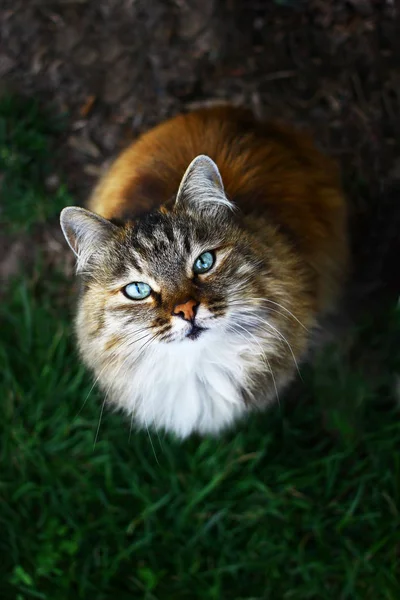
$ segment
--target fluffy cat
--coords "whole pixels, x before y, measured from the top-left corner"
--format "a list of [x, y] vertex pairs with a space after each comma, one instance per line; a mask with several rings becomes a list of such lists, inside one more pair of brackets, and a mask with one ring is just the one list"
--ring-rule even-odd
[[105, 393], [107, 401], [125, 410], [139, 426], [167, 430], [184, 439], [193, 432], [216, 434], [250, 410], [263, 408], [276, 401], [281, 390], [295, 377], [298, 363], [305, 359], [320, 319], [335, 308], [343, 283], [348, 258], [345, 203], [336, 166], [315, 148], [308, 136], [281, 125], [258, 122], [248, 110], [230, 107], [215, 107], [177, 116], [145, 133], [119, 156], [92, 194], [88, 209], [67, 206], [61, 213], [62, 230], [77, 259], [77, 272], [83, 282], [76, 321], [76, 332], [81, 355]]

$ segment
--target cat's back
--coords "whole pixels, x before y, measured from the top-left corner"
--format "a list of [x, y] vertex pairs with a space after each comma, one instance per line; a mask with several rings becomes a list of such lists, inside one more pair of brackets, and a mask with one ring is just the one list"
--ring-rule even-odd
[[176, 194], [183, 175], [190, 162], [200, 154], [207, 154], [218, 165], [228, 197], [237, 203], [244, 212], [259, 210], [266, 204], [279, 210], [283, 203], [307, 202], [315, 196], [314, 188], [337, 188], [337, 170], [332, 162], [316, 150], [309, 137], [281, 125], [257, 122], [249, 110], [227, 106], [202, 109], [175, 117], [146, 132], [120, 155], [95, 189], [89, 202], [89, 208], [107, 218], [123, 218], [142, 214], [172, 200]]

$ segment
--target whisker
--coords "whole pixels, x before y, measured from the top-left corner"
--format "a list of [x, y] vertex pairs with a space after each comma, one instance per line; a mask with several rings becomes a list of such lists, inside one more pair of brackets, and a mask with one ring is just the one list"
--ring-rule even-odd
[[95, 445], [96, 445], [100, 428], [102, 417], [106, 400], [106, 396], [103, 401], [100, 413], [98, 424], [96, 432], [93, 446], [93, 450], [95, 449]]
[[274, 374], [269, 360], [267, 359], [266, 358], [269, 371], [270, 371], [274, 386], [276, 395], [277, 401], [280, 407], [280, 400], [278, 392], [278, 390]]
[[145, 424], [147, 433], [152, 449], [154, 456], [158, 465], [160, 466], [160, 465], [157, 454], [155, 450], [155, 449], [150, 432], [146, 419], [145, 420]]
[[249, 319], [254, 318], [263, 323], [274, 331], [276, 332], [280, 339], [286, 343], [290, 351], [295, 365], [298, 373], [302, 381], [304, 381], [303, 380], [298, 364], [291, 346], [289, 342], [283, 334], [276, 328], [267, 321], [268, 320], [263, 319], [257, 315], [253, 315], [248, 317], [251, 318]]
[[104, 365], [99, 374], [95, 379], [88, 393], [85, 398], [81, 407], [73, 419], [74, 422], [80, 414], [84, 408], [88, 399], [92, 392], [95, 386], [96, 385], [105, 369], [109, 367], [115, 358], [111, 356], [111, 359]]
[[[156, 330], [155, 337], [160, 336], [170, 329], [170, 326], [167, 324], [162, 328], [157, 331]], [[151, 333], [149, 333], [145, 335], [137, 339], [137, 338], [133, 340], [128, 343], [128, 347], [136, 343], [142, 339], [146, 339], [144, 338], [148, 336], [146, 335], [151, 335]], [[145, 328], [142, 330], [147, 329], [154, 330], [154, 326], [149, 326], [151, 327]]]
[[[155, 449], [151, 435], [150, 430], [148, 426], [147, 420], [144, 413], [146, 431], [151, 445], [154, 456], [158, 465], [160, 466], [160, 464], [157, 453], [156, 453]], [[143, 355], [145, 349], [152, 341], [158, 337], [159, 337], [159, 333], [157, 331], [150, 339], [145, 342], [144, 342], [139, 350], [138, 358]], [[160, 439], [158, 438], [159, 439], [159, 443], [160, 443]], [[154, 414], [154, 409], [153, 412]]]
[[139, 348], [135, 357], [133, 357], [133, 362], [138, 362], [142, 356], [145, 348], [145, 347], [160, 335], [157, 331], [154, 335], [148, 334], [137, 339], [130, 343], [128, 346], [132, 345], [134, 342], [136, 343], [140, 341], [140, 340], [147, 339], [146, 340]]
[[308, 332], [310, 332], [310, 330], [288, 309], [282, 305], [276, 302], [266, 298], [255, 298], [255, 300], [260, 300], [267, 303], [276, 305], [287, 313], [298, 322], [300, 326]]
[[152, 335], [151, 333], [147, 333], [142, 336], [138, 338], [134, 338], [136, 339], [130, 341], [127, 345], [128, 348], [144, 339], [145, 339]]
[[108, 396], [113, 384], [116, 380], [125, 364], [126, 363], [122, 362], [116, 371], [116, 372], [113, 379], [109, 385], [106, 391], [104, 399], [102, 405], [99, 420], [95, 437], [94, 442], [93, 449], [95, 449], [95, 446], [97, 442], [99, 432], [104, 409]]
[[157, 338], [159, 334], [157, 333], [155, 333], [150, 339], [145, 342], [144, 342], [139, 350], [141, 356], [143, 354], [144, 350], [153, 340]]
[[[108, 362], [103, 366], [100, 372], [94, 381], [88, 393], [85, 398], [81, 407], [74, 417], [74, 421], [80, 415], [86, 404], [94, 388], [101, 377], [103, 373], [112, 363], [116, 359], [113, 355]], [[129, 346], [133, 343], [139, 341], [148, 336], [143, 336], [131, 342], [127, 345]], [[147, 329], [151, 329], [151, 327], [147, 327], [135, 332], [137, 333], [143, 331]]]
[[[253, 297], [251, 298], [245, 298], [242, 303], [240, 300], [237, 300], [238, 304], [242, 305], [243, 307], [246, 303], [246, 299], [248, 301], [259, 301], [264, 302], [275, 305], [282, 309], [283, 310], [294, 319], [298, 322], [300, 326], [308, 332], [310, 332], [310, 330], [288, 309], [284, 306], [275, 301], [273, 301], [267, 298], [257, 297]], [[269, 309], [272, 310], [274, 309]]]
[[140, 333], [144, 331], [151, 330], [153, 329], [153, 326], [152, 325], [150, 326], [143, 327], [139, 329], [135, 329], [135, 333]]
[[[156, 334], [150, 335], [152, 334], [147, 334], [138, 339], [133, 341], [137, 342], [150, 336], [152, 336], [147, 341], [143, 343], [141, 347], [139, 348], [138, 353], [136, 360], [138, 360], [143, 354], [145, 347], [151, 343], [155, 339], [159, 336], [158, 332], [154, 333]], [[155, 459], [158, 465], [160, 466], [160, 464], [157, 453], [156, 453], [155, 449], [146, 417], [145, 418], [145, 426], [146, 430]], [[129, 440], [130, 442], [132, 431], [132, 426], [134, 417], [132, 412], [130, 427]], [[160, 445], [161, 447], [160, 438], [159, 440]], [[157, 434], [158, 436], [158, 431]]]
[[[271, 375], [273, 382], [275, 390], [277, 401], [280, 406], [280, 400], [276, 382], [272, 369], [271, 364], [264, 352], [261, 345], [252, 333], [236, 323], [235, 325], [240, 327], [248, 334], [253, 338], [260, 348], [261, 351], [267, 366], [268, 370]], [[244, 337], [243, 335], [238, 332], [236, 333], [238, 333]]]
[[[231, 307], [236, 307], [246, 308], [247, 306], [255, 310], [260, 307], [249, 305], [248, 306], [245, 302], [235, 301], [230, 304]], [[291, 315], [288, 315], [276, 309], [268, 307], [268, 312], [272, 311], [278, 314], [287, 319], [289, 319]]]

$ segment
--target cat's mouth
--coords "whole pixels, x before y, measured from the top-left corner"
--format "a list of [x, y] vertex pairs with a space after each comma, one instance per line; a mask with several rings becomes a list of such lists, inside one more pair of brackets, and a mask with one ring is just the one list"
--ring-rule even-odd
[[193, 324], [192, 324], [191, 328], [188, 332], [185, 337], [195, 341], [200, 336], [205, 330], [206, 332], [206, 328], [198, 326], [199, 325]]

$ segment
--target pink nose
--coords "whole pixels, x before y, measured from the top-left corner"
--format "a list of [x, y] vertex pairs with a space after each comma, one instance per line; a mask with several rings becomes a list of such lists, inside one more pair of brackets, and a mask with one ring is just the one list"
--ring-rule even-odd
[[189, 299], [183, 303], [175, 305], [175, 306], [172, 312], [173, 316], [178, 316], [187, 321], [193, 321], [195, 317], [197, 308], [199, 303], [192, 299]]

